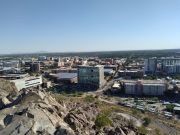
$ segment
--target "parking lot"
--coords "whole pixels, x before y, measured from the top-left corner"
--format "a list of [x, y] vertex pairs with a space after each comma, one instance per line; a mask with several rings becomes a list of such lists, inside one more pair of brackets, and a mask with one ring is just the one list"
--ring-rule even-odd
[[159, 100], [155, 98], [146, 98], [148, 99], [142, 98], [120, 98], [121, 102], [120, 100], [119, 104], [130, 108], [134, 108], [143, 112], [143, 111], [147, 111], [151, 113], [163, 116], [170, 119], [173, 118], [177, 120], [180, 120], [179, 118], [179, 114], [175, 114], [174, 112], [170, 112], [166, 109], [168, 105], [173, 105], [175, 107], [179, 107], [180, 105], [180, 104], [176, 103], [172, 103]]

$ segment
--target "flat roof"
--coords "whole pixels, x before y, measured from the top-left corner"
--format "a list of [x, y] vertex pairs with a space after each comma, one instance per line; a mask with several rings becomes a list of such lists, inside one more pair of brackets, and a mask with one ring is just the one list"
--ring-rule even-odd
[[114, 70], [112, 69], [104, 69], [104, 72], [114, 72]]
[[119, 70], [118, 72], [124, 73], [125, 72], [133, 72], [131, 73], [138, 72], [143, 72], [143, 70]]
[[180, 107], [174, 107], [175, 112], [176, 111], [180, 111]]
[[77, 73], [57, 73], [59, 74], [54, 75], [60, 79], [69, 79], [77, 77]]
[[118, 65], [106, 65], [103, 67], [118, 67]]
[[122, 82], [127, 83], [133, 83], [142, 82], [143, 84], [147, 84], [145, 83], [150, 84], [163, 84], [166, 82], [162, 80], [122, 80]]
[[28, 81], [37, 79], [41, 79], [43, 77], [41, 76], [30, 76], [20, 79], [11, 80], [12, 82], [21, 81]]
[[105, 67], [102, 65], [91, 66], [87, 65], [79, 65], [79, 67], [89, 68], [93, 67], [91, 68], [96, 67]]

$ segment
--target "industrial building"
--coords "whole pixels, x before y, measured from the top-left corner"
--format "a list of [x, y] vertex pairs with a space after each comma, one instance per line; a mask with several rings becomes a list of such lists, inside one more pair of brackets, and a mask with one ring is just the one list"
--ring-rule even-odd
[[103, 86], [104, 84], [104, 67], [101, 65], [97, 65], [99, 66], [79, 66], [78, 71], [78, 83], [81, 84], [90, 85], [98, 87], [98, 88]]
[[138, 95], [153, 96], [159, 96], [163, 95], [167, 88], [167, 84], [163, 81], [153, 80], [140, 80], [136, 81], [130, 80], [124, 80], [123, 82], [125, 90], [126, 95], [127, 94], [134, 95]]
[[29, 76], [31, 77], [28, 77], [21, 79], [12, 80], [11, 82], [13, 82], [18, 90], [19, 91], [25, 88], [36, 87], [41, 85], [42, 83], [42, 76], [35, 77]]

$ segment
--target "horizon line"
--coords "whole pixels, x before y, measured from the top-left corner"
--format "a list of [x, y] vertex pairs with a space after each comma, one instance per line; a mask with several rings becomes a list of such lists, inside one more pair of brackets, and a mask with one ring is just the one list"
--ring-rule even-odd
[[55, 52], [51, 51], [53, 52], [45, 51], [32, 52], [20, 53], [22, 52], [17, 53], [19, 52], [15, 53], [6, 53], [0, 54], [0, 56], [11, 55], [18, 55], [33, 54], [46, 54], [61, 53], [67, 53], [65, 54], [72, 53], [88, 53], [103, 52], [120, 52], [135, 51], [159, 51], [163, 50], [161, 51], [166, 50], [177, 50], [175, 49], [180, 50], [180, 48], [169, 48], [169, 49], [167, 48], [165, 49], [140, 49], [126, 50], [113, 50], [105, 51], [107, 50], [97, 51], [68, 51], [62, 52], [64, 51]]

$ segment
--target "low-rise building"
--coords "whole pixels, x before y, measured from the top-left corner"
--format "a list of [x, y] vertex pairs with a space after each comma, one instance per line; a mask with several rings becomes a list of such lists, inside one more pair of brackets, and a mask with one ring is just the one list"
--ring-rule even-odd
[[51, 81], [47, 81], [43, 83], [43, 88], [48, 88], [52, 87], [52, 85]]
[[21, 73], [19, 74], [6, 74], [0, 75], [0, 79], [1, 78], [8, 80], [22, 79], [27, 77], [30, 75], [26, 73]]
[[141, 78], [143, 78], [144, 74], [144, 71], [142, 70], [119, 70], [118, 73], [119, 77], [122, 77], [130, 79]]
[[77, 83], [77, 73], [58, 73], [56, 74], [50, 74], [50, 77], [57, 83], [68, 83], [66, 84], [73, 83]]
[[2, 67], [4, 68], [0, 69], [0, 74], [16, 74], [21, 73], [21, 69], [20, 68], [8, 67]]
[[60, 68], [58, 69], [54, 69], [53, 68], [52, 73], [56, 73], [54, 74], [59, 73], [77, 73], [77, 68]]
[[112, 69], [104, 69], [104, 75], [107, 76], [111, 76], [116, 72]]
[[42, 76], [34, 77], [30, 76], [32, 77], [28, 77], [21, 79], [12, 80], [10, 81], [14, 83], [16, 87], [19, 91], [25, 88], [34, 87], [40, 86], [42, 83]]
[[126, 94], [135, 95], [139, 95], [154, 96], [159, 96], [163, 95], [167, 88], [167, 84], [163, 81], [153, 80], [140, 80], [136, 81], [130, 80], [124, 80], [123, 83], [124, 84], [125, 92]]

